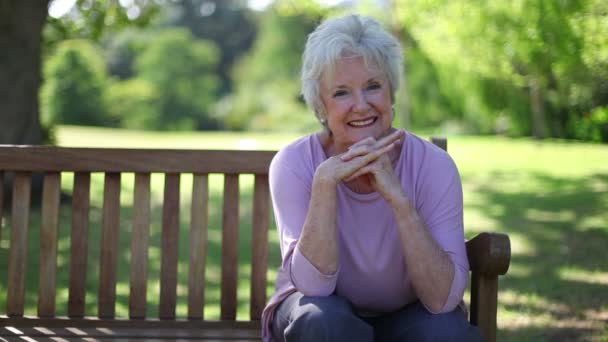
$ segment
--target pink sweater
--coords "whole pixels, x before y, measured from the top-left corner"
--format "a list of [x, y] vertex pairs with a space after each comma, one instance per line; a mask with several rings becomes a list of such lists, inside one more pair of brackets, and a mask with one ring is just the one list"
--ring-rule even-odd
[[[262, 315], [262, 334], [265, 341], [271, 341], [270, 326], [274, 310], [283, 299], [296, 290], [311, 296], [327, 296], [334, 293], [347, 298], [362, 314], [375, 314], [394, 311], [417, 300], [406, 268], [395, 219], [392, 210], [378, 193], [362, 194], [355, 193], [342, 184], [337, 187], [337, 224], [339, 228], [340, 248], [339, 270], [333, 275], [322, 274], [296, 247], [307, 214], [311, 193], [312, 182], [315, 170], [327, 158], [317, 136], [313, 134], [300, 139], [282, 149], [274, 158], [270, 167], [270, 186], [282, 257], [282, 262], [276, 282], [276, 292], [271, 298]], [[406, 137], [395, 172], [414, 207], [433, 237], [448, 254], [455, 266], [455, 274], [448, 299], [440, 312], [451, 312], [461, 301], [466, 286], [469, 267], [464, 242], [462, 189], [458, 170], [449, 155], [429, 142], [406, 131]]]

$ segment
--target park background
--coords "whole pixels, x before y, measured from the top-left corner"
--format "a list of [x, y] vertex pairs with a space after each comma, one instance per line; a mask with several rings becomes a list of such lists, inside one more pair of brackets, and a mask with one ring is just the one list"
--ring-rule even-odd
[[[299, 96], [299, 63], [306, 36], [324, 18], [354, 12], [376, 17], [404, 44], [406, 80], [397, 95], [395, 126], [406, 128], [422, 136], [447, 135], [449, 150], [460, 170], [464, 187], [466, 235], [470, 237], [484, 230], [509, 233], [513, 256], [509, 273], [500, 280], [498, 324], [499, 340], [528, 341], [608, 341], [608, 145], [608, 3], [601, 0], [524, 0], [502, 1], [437, 0], [315, 1], [103, 0], [0, 1], [0, 143], [56, 144], [61, 146], [256, 149], [276, 149], [320, 127]], [[218, 314], [218, 251], [210, 250], [208, 317]], [[128, 268], [119, 273], [119, 313], [126, 313], [128, 298]], [[269, 294], [279, 261], [276, 232], [271, 230]], [[69, 211], [63, 210], [59, 252], [69, 246]], [[6, 261], [10, 231], [5, 217], [0, 244], [0, 265]], [[128, 246], [129, 212], [127, 207], [121, 218], [121, 245]], [[248, 247], [243, 247], [241, 286], [246, 296]], [[92, 201], [100, 209], [102, 180], [93, 181]], [[221, 241], [217, 223], [210, 222], [210, 240]], [[28, 286], [37, 287], [36, 267], [29, 267]], [[97, 289], [92, 287], [86, 301], [93, 313]], [[239, 297], [240, 316], [248, 311], [246, 298]], [[211, 203], [221, 209], [219, 184]], [[36, 264], [36, 241], [32, 241], [30, 263]], [[62, 178], [62, 187], [70, 193], [70, 177]], [[27, 298], [30, 310], [35, 310], [36, 298]], [[153, 283], [149, 299], [159, 298]], [[127, 181], [123, 197], [133, 195]], [[0, 279], [6, 279], [6, 267], [0, 267]], [[59, 310], [68, 296], [59, 294]], [[155, 182], [158, 193], [162, 193], [162, 180]], [[31, 227], [39, 226], [34, 212]], [[34, 43], [22, 44], [29, 37]]]

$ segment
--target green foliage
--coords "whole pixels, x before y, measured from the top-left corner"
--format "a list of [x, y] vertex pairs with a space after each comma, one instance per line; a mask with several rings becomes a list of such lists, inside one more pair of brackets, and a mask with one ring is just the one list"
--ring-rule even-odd
[[104, 62], [99, 51], [90, 42], [82, 40], [68, 40], [60, 43], [54, 55], [48, 59], [44, 69], [45, 81], [41, 93], [41, 105], [44, 123], [49, 124], [58, 123], [80, 125], [109, 125], [108, 118], [106, 111], [106, 103], [104, 97], [104, 89], [107, 77]]
[[[478, 132], [490, 133], [498, 129], [497, 125], [506, 117], [509, 124], [507, 133], [529, 135], [533, 133], [538, 136], [575, 137], [572, 124], [597, 108], [608, 104], [607, 70], [608, 50], [608, 6], [605, 1], [597, 0], [576, 1], [528, 0], [481, 2], [436, 0], [422, 2], [410, 0], [397, 1], [396, 12], [402, 26], [407, 27], [438, 74], [439, 85], [448, 101], [451, 117], [460, 117]], [[420, 96], [413, 91], [412, 97]]]
[[233, 77], [236, 87], [234, 94], [223, 99], [219, 105], [216, 114], [224, 123], [225, 128], [234, 130], [253, 129], [271, 130], [275, 129], [302, 130], [306, 131], [316, 125], [313, 114], [308, 111], [299, 96], [299, 71], [302, 53], [308, 33], [312, 31], [321, 18], [316, 11], [306, 12], [290, 12], [286, 6], [291, 2], [279, 2], [273, 9], [266, 12], [260, 19], [259, 33], [251, 52], [239, 61], [233, 70]]
[[122, 80], [135, 77], [134, 63], [137, 55], [141, 54], [145, 49], [149, 42], [150, 38], [150, 34], [145, 31], [130, 28], [126, 29], [103, 40], [102, 45], [104, 50], [104, 54], [109, 74]]
[[173, 0], [164, 4], [162, 12], [157, 24], [161, 27], [181, 27], [189, 29], [196, 38], [213, 41], [221, 52], [222, 57], [217, 66], [217, 72], [221, 80], [219, 92], [223, 95], [229, 93], [232, 89], [232, 81], [230, 77], [230, 71], [235, 61], [250, 49], [257, 32], [257, 26], [253, 12], [246, 6], [245, 1], [239, 0]]
[[158, 15], [160, 8], [156, 1], [140, 0], [134, 0], [129, 2], [125, 2], [113, 0], [77, 0], [71, 13], [58, 19], [49, 17], [47, 21], [47, 25], [44, 32], [44, 41], [48, 48], [51, 48], [61, 41], [68, 39], [88, 39], [94, 41], [99, 41], [106, 35], [119, 32], [124, 29], [130, 27], [139, 27], [141, 28], [149, 26], [153, 19]]
[[587, 140], [597, 142], [604, 142], [608, 141], [608, 107], [599, 107], [587, 115], [579, 118], [572, 118], [569, 129], [570, 128], [575, 138], [583, 140]]
[[161, 116], [159, 104], [160, 93], [157, 87], [147, 81], [140, 79], [129, 79], [131, 80], [113, 82], [107, 89], [108, 109], [113, 116], [119, 122], [121, 127], [135, 129], [153, 129], [158, 126], [157, 119]]
[[216, 127], [216, 123], [208, 115], [210, 107], [215, 101], [218, 87], [218, 78], [215, 74], [215, 68], [220, 57], [218, 50], [213, 43], [195, 39], [190, 32], [184, 29], [169, 29], [158, 32], [150, 41], [147, 48], [136, 59], [136, 65], [137, 77], [148, 82], [157, 89], [158, 116], [148, 121], [152, 126], [147, 128], [166, 130], [181, 129], [212, 129]]

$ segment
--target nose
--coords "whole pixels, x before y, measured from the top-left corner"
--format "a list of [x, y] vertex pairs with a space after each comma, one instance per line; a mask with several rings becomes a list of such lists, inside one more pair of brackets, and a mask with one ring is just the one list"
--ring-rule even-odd
[[366, 95], [363, 91], [355, 91], [354, 94], [353, 101], [354, 99], [353, 107], [353, 111], [356, 112], [361, 113], [365, 113], [369, 112], [370, 106], [369, 102]]

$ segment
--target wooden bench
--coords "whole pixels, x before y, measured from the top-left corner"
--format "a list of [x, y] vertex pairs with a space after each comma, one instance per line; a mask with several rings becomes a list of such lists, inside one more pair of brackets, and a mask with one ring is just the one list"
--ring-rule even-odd
[[[12, 182], [12, 210], [3, 216], [3, 191], [0, 191], [0, 219], [5, 218], [2, 234], [9, 232], [5, 227], [10, 226], [10, 252], [5, 244], [0, 246], [0, 255], [8, 256], [8, 275], [0, 280], [0, 300], [5, 299], [7, 307], [0, 310], [0, 336], [5, 339], [20, 338], [37, 340], [146, 340], [260, 340], [260, 316], [267, 299], [268, 244], [271, 215], [267, 168], [275, 151], [231, 151], [74, 148], [31, 146], [0, 146], [0, 181], [10, 178]], [[498, 276], [507, 272], [510, 256], [509, 238], [504, 234], [482, 233], [466, 243], [472, 271], [470, 321], [481, 328], [488, 341], [495, 341]], [[237, 319], [237, 294], [239, 274], [239, 237], [242, 233], [240, 213], [250, 211], [251, 228], [250, 261], [249, 317]], [[210, 265], [206, 260], [209, 253], [208, 235], [214, 229], [221, 237], [221, 263], [219, 315], [212, 319], [205, 317], [206, 287]], [[160, 226], [160, 270], [157, 274], [159, 286], [157, 314], [150, 318], [149, 278], [153, 278], [150, 263], [150, 224]], [[99, 241], [92, 245], [89, 237], [93, 225], [90, 221], [92, 177], [103, 177], [103, 198], [100, 207]], [[128, 315], [117, 315], [117, 285], [127, 287], [116, 279], [119, 260], [128, 264], [128, 301]], [[43, 180], [39, 227], [33, 227], [30, 221], [31, 183], [34, 174], [42, 174]], [[208, 177], [223, 174], [222, 209], [211, 212], [210, 188], [217, 187]], [[40, 233], [34, 237], [40, 260], [29, 261], [39, 275], [37, 284], [26, 278], [31, 245], [28, 250], [28, 233]], [[161, 215], [150, 210], [154, 195], [151, 189], [151, 180], [154, 176], [164, 178]], [[98, 284], [94, 314], [87, 310], [87, 274]], [[61, 205], [61, 179], [73, 178], [73, 189], [67, 204]], [[67, 247], [58, 248], [60, 215], [69, 227]], [[239, 175], [253, 174], [253, 193], [239, 190]], [[133, 177], [132, 203], [121, 202], [121, 188]], [[187, 198], [190, 205], [189, 220], [180, 219], [181, 198]], [[68, 267], [69, 278], [62, 284], [57, 277], [59, 267]], [[56, 309], [57, 297], [67, 295], [67, 308]], [[129, 235], [131, 247], [120, 248], [120, 235]], [[187, 303], [187, 313], [177, 314], [179, 300]], [[132, 207], [131, 217], [121, 217], [121, 208]], [[36, 312], [27, 309], [28, 298], [37, 302]], [[251, 208], [242, 208], [244, 196], [250, 196]], [[88, 260], [94, 248], [99, 248], [98, 260]], [[178, 260], [180, 251], [188, 250], [186, 260]], [[71, 208], [69, 214], [61, 215], [60, 206]], [[183, 185], [192, 181], [191, 190], [183, 191]], [[180, 268], [188, 276], [178, 277], [178, 263]], [[185, 234], [188, 245], [178, 243]], [[62, 255], [64, 266], [58, 265], [58, 258]], [[92, 261], [99, 271], [89, 269]], [[156, 213], [159, 222], [150, 222]], [[211, 227], [211, 221], [217, 222], [218, 227]], [[189, 228], [180, 228], [180, 221]]]

